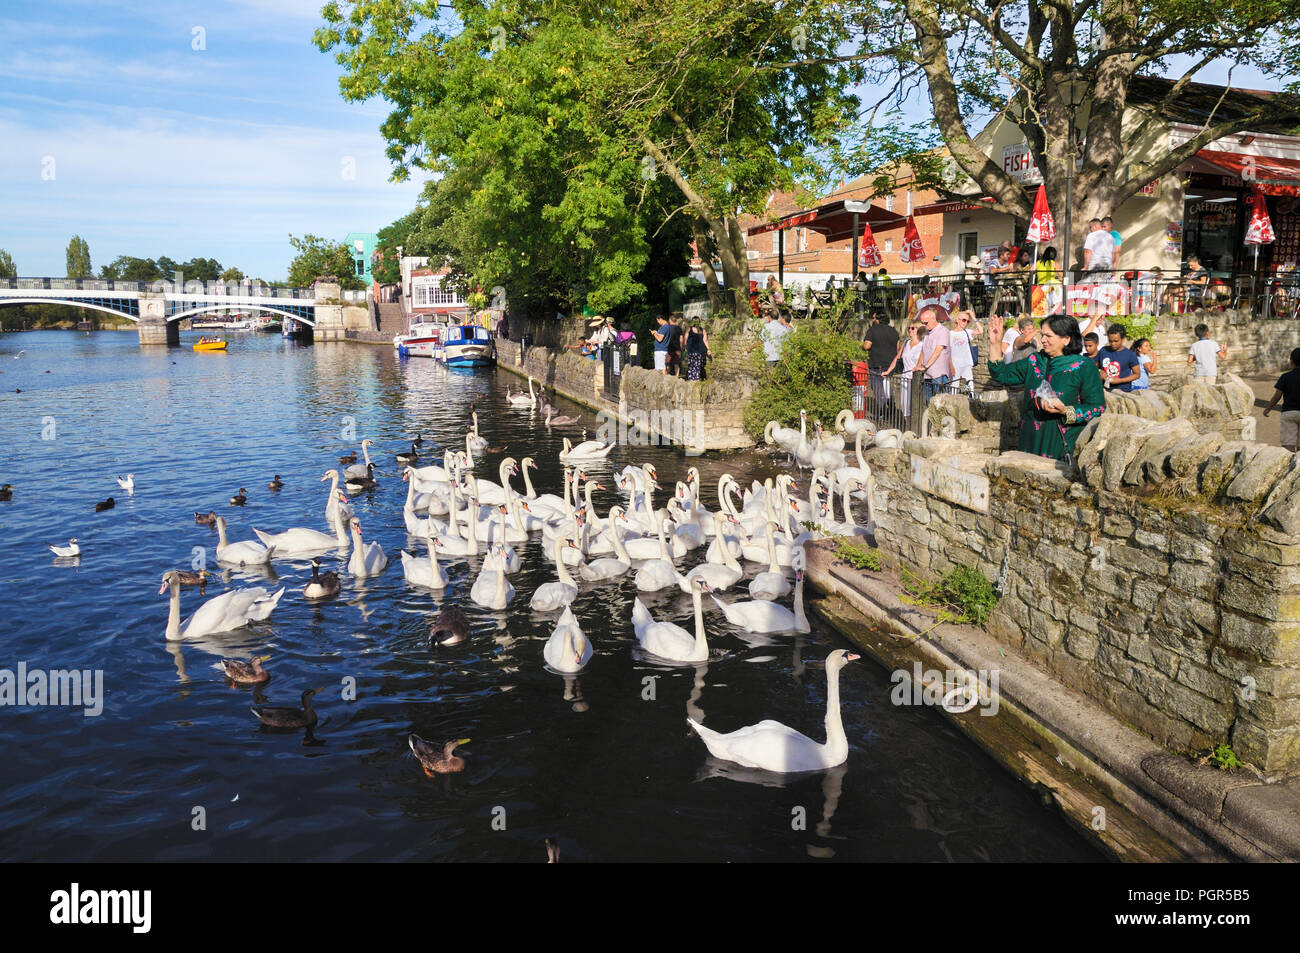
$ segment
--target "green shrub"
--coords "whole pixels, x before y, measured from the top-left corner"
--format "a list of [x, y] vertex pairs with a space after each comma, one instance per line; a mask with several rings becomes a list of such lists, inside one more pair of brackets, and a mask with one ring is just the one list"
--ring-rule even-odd
[[864, 545], [843, 540], [838, 540], [836, 547], [835, 556], [859, 570], [878, 572], [882, 569], [883, 565], [879, 550]]
[[1210, 757], [1214, 764], [1222, 770], [1229, 771], [1243, 767], [1243, 763], [1238, 760], [1229, 744], [1223, 743], [1216, 748]]
[[783, 426], [798, 426], [800, 409], [807, 410], [810, 422], [819, 419], [829, 430], [838, 412], [851, 405], [852, 393], [847, 364], [864, 357], [859, 342], [845, 335], [826, 330], [816, 331], [802, 325], [783, 339], [782, 360], [776, 363], [767, 375], [744, 412], [744, 426], [753, 437], [760, 438], [768, 421], [776, 420]]
[[941, 621], [984, 626], [999, 599], [992, 584], [977, 570], [964, 566], [959, 566], [950, 571], [938, 582], [929, 582], [904, 568], [901, 574], [904, 589], [910, 594], [912, 603], [950, 611], [941, 612]]

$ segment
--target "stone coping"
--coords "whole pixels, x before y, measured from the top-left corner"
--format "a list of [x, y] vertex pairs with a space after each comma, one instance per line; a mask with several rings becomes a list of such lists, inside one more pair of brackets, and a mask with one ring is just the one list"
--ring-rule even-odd
[[[835, 558], [832, 539], [807, 546], [808, 579], [839, 606], [817, 607], [840, 632], [887, 667], [898, 667], [914, 659], [931, 668], [1000, 671], [1000, 712], [1006, 712], [1018, 733], [975, 711], [957, 714], [938, 709], [1023, 780], [1051, 791], [1059, 806], [1083, 833], [1096, 837], [1104, 850], [1125, 861], [1196, 860], [1300, 861], [1300, 777], [1269, 784], [1244, 769], [1230, 773], [1167, 752], [1145, 736], [1121, 723], [1094, 701], [1058, 681], [977, 627], [935, 623], [932, 612], [903, 602], [888, 574], [859, 572]], [[1095, 807], [1105, 807], [1107, 824], [1098, 831], [1095, 821]]]

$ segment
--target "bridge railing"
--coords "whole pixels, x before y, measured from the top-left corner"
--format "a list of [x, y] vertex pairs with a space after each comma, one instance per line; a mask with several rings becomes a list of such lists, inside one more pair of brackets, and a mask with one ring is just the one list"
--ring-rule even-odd
[[[217, 297], [263, 297], [315, 299], [315, 288], [279, 288], [261, 284], [239, 284], [217, 281], [205, 283], [194, 281], [176, 285], [170, 282], [129, 281], [88, 278], [9, 277], [0, 279], [0, 290], [49, 290], [141, 293], [158, 290], [170, 293], [196, 294]], [[361, 301], [365, 301], [365, 292], [344, 292], [344, 295], [361, 294]]]

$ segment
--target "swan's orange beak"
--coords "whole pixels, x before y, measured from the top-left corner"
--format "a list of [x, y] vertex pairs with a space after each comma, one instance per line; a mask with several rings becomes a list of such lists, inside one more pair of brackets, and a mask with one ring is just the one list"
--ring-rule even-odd
[[860, 659], [860, 655], [851, 653], [846, 655], [846, 661], [855, 661]]

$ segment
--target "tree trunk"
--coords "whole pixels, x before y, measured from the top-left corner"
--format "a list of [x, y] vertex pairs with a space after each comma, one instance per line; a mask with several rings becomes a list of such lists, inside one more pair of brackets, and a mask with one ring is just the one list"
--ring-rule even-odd
[[716, 271], [713, 267], [714, 248], [716, 244], [711, 238], [707, 224], [701, 217], [695, 216], [692, 221], [692, 226], [698, 257], [704, 277], [709, 298], [711, 315], [718, 315], [722, 306], [722, 295], [720, 294]]

